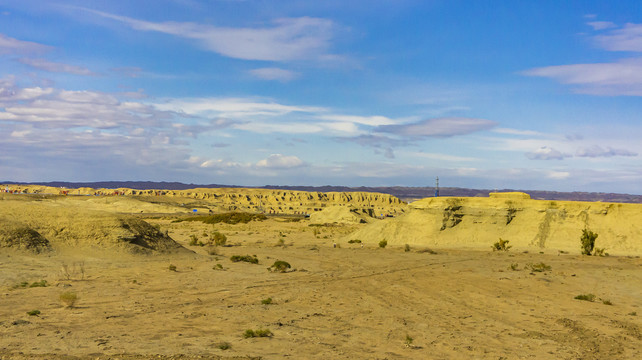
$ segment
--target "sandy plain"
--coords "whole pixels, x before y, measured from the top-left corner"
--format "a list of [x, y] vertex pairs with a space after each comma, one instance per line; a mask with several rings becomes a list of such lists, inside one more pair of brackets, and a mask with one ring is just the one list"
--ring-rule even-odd
[[[186, 213], [139, 213], [139, 206], [107, 204], [106, 211], [135, 217], [157, 227], [190, 251], [131, 255], [118, 249], [83, 248], [75, 245], [55, 247], [53, 251], [36, 254], [0, 247], [0, 359], [376, 359], [642, 359], [642, 260], [637, 256], [588, 257], [549, 249], [543, 251], [516, 249], [495, 253], [489, 248], [467, 249], [445, 246], [434, 247], [410, 246], [410, 252], [395, 244], [380, 249], [376, 243], [347, 244], [348, 236], [370, 224], [339, 224], [311, 227], [308, 220], [292, 221], [290, 217], [271, 217], [264, 221], [233, 225], [172, 221]], [[207, 247], [189, 245], [191, 235], [201, 236], [215, 230], [227, 235], [227, 246], [216, 248], [216, 255], [209, 255]], [[95, 207], [96, 200], [69, 197], [50, 199], [58, 206], [77, 208]], [[266, 270], [276, 260], [288, 261], [294, 269], [284, 274]], [[72, 290], [80, 298], [72, 308], [63, 305], [58, 296]], [[262, 338], [244, 338], [245, 330], [269, 329], [273, 336]], [[229, 261], [232, 255], [256, 255], [260, 264]], [[529, 263], [550, 265], [550, 270], [540, 272], [529, 270]], [[181, 199], [172, 199], [153, 206], [180, 207]], [[22, 282], [31, 283], [46, 280], [48, 287], [19, 287]], [[595, 301], [576, 300], [577, 295], [595, 294]], [[32, 199], [21, 198], [28, 216]], [[15, 197], [4, 197], [0, 202], [6, 208], [4, 201], [16, 201]], [[227, 351], [218, 348], [223, 343], [229, 344]], [[26, 314], [39, 309], [39, 316]], [[261, 302], [271, 297], [271, 305]]]

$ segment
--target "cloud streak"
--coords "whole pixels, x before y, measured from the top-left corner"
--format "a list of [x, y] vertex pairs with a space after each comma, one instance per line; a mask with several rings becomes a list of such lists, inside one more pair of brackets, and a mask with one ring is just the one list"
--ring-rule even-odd
[[330, 48], [335, 26], [331, 20], [310, 17], [288, 18], [275, 19], [269, 26], [259, 27], [221, 27], [191, 22], [151, 22], [89, 9], [82, 9], [88, 12], [123, 23], [136, 30], [162, 33], [196, 41], [203, 48], [227, 57], [246, 60], [279, 61], [309, 60], [321, 57], [333, 57], [327, 52]]
[[381, 133], [387, 133], [414, 138], [429, 137], [449, 137], [469, 134], [480, 131], [488, 130], [496, 126], [497, 122], [489, 120], [472, 118], [433, 118], [414, 123], [398, 125], [384, 125], [377, 127], [375, 131]]
[[16, 60], [25, 65], [38, 69], [50, 72], [67, 73], [76, 75], [89, 76], [93, 76], [98, 75], [86, 68], [78, 66], [61, 63], [52, 62], [44, 59], [21, 58]]
[[9, 37], [3, 34], [0, 34], [0, 55], [5, 55], [28, 54], [41, 53], [49, 51], [53, 49], [52, 47], [33, 42], [19, 40], [14, 38]]

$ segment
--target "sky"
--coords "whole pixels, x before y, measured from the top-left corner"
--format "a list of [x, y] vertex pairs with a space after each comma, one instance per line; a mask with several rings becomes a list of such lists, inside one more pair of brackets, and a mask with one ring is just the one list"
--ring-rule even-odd
[[549, 0], [527, 1], [497, 0], [206, 0], [101, 1], [91, 0], [0, 0], [0, 180], [24, 182], [61, 181], [178, 181], [183, 183], [245, 185], [433, 186], [438, 175], [441, 186], [471, 188], [609, 192], [642, 194], [642, 1]]

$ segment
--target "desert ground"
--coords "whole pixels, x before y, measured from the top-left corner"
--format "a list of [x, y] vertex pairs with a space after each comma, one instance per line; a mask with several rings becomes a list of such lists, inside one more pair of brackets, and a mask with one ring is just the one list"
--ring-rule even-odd
[[[180, 196], [125, 195], [106, 197], [32, 194], [0, 194], [0, 281], [0, 359], [491, 359], [642, 359], [642, 278], [639, 237], [606, 244], [618, 250], [609, 256], [581, 256], [579, 235], [555, 226], [549, 207], [527, 216], [541, 213], [553, 229], [547, 233], [550, 241], [537, 241], [540, 227], [535, 225], [533, 235], [505, 229], [515, 247], [502, 251], [492, 251], [490, 237], [477, 237], [467, 246], [452, 219], [439, 215], [439, 241], [419, 241], [397, 228], [411, 227], [426, 204], [412, 208], [390, 199], [377, 203], [375, 214], [388, 210], [398, 216], [380, 219], [367, 217], [366, 204], [347, 213], [327, 204], [317, 215], [304, 219], [299, 208], [245, 223], [232, 224], [177, 220], [226, 211], [216, 199]], [[526, 227], [519, 214], [529, 214], [530, 204], [512, 200], [518, 210], [516, 220], [502, 226]], [[226, 235], [226, 244], [199, 246], [216, 232]], [[389, 235], [389, 245], [380, 248], [378, 239], [369, 229]], [[277, 261], [285, 261], [292, 266], [284, 272], [268, 270]], [[258, 264], [230, 260], [234, 255], [256, 257]], [[60, 298], [63, 293], [74, 293], [78, 298], [71, 306]], [[583, 205], [591, 215], [608, 204]], [[247, 330], [264, 333], [266, 337], [246, 337]], [[474, 233], [465, 221], [461, 220], [461, 232]], [[463, 209], [464, 219], [475, 211]], [[456, 241], [448, 244], [448, 230]], [[570, 242], [577, 243], [576, 249], [568, 250]], [[555, 236], [570, 237], [556, 243]], [[600, 229], [603, 239], [610, 232]]]

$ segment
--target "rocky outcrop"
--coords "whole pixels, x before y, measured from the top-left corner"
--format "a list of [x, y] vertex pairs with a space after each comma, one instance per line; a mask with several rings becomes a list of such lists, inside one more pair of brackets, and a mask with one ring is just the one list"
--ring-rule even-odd
[[598, 234], [595, 247], [606, 248], [606, 252], [613, 254], [642, 254], [642, 208], [640, 204], [530, 200], [518, 195], [506, 198], [499, 197], [487, 198], [428, 198], [409, 204], [408, 212], [396, 218], [373, 223], [350, 235], [347, 239], [358, 239], [365, 242], [376, 243], [385, 238], [389, 244], [404, 244], [443, 247], [488, 248], [500, 238], [510, 241], [510, 245], [517, 249], [556, 249], [580, 254], [580, 239], [583, 229], [588, 229]]

